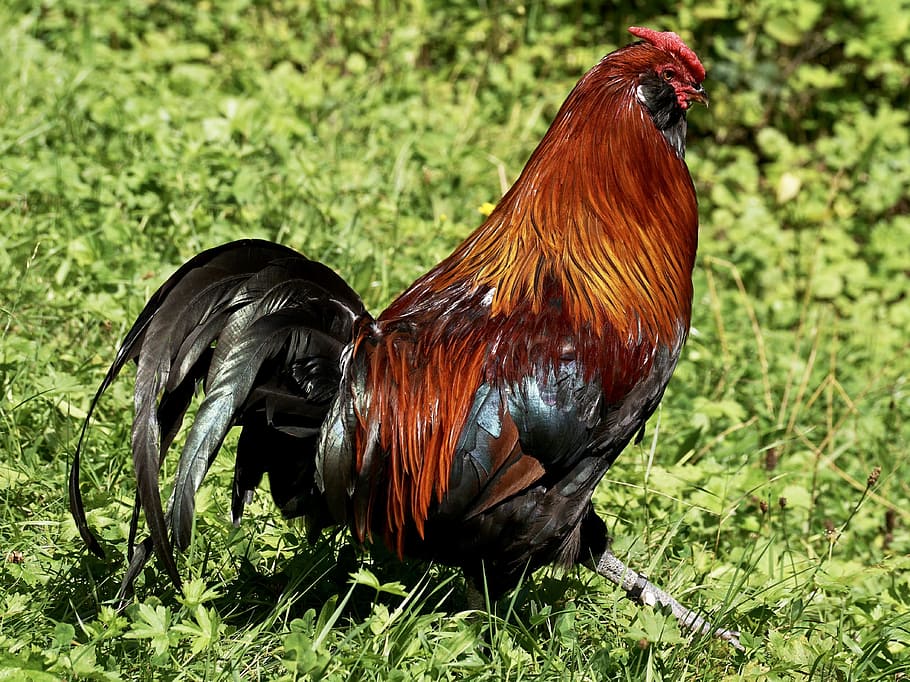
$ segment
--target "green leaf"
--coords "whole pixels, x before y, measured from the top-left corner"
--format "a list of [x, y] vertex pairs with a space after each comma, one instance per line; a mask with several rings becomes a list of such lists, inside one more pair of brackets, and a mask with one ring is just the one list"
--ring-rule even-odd
[[176, 631], [171, 629], [171, 612], [162, 605], [153, 607], [147, 604], [139, 604], [134, 616], [134, 621], [130, 629], [123, 637], [130, 639], [147, 639], [155, 652], [156, 656], [161, 656], [167, 652], [172, 643], [171, 638], [176, 636]]

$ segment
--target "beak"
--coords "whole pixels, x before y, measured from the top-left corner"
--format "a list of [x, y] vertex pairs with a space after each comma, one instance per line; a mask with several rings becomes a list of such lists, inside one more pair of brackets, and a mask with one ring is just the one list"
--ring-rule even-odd
[[686, 93], [690, 102], [693, 101], [701, 103], [708, 107], [709, 99], [705, 90], [701, 84], [697, 84], [687, 91]]

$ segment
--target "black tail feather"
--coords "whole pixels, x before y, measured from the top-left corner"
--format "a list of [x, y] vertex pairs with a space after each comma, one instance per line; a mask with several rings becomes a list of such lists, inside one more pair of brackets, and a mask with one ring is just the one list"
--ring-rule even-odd
[[173, 497], [172, 526], [178, 547], [182, 549], [189, 544], [195, 495], [224, 438], [231, 426], [239, 421], [264, 363], [278, 356], [281, 365], [287, 366], [309, 356], [339, 358], [348, 340], [341, 341], [319, 331], [318, 324], [325, 308], [332, 305], [331, 301], [311, 294], [312, 286], [304, 280], [289, 280], [273, 286], [253, 308], [252, 314], [247, 314], [245, 309], [236, 314], [244, 313], [243, 328], [230, 322], [225, 328], [226, 333], [218, 338], [215, 352], [209, 371], [205, 398], [200, 406], [181, 455]]
[[[264, 471], [279, 472], [289, 480], [312, 475], [316, 434], [339, 384], [341, 352], [350, 341], [354, 320], [366, 313], [358, 296], [335, 272], [282, 246], [259, 240], [242, 240], [204, 252], [186, 263], [152, 296], [126, 337], [92, 401], [78, 442], [69, 481], [70, 507], [84, 542], [99, 556], [105, 555], [87, 522], [78, 483], [82, 449], [87, 428], [100, 397], [129, 360], [137, 360], [132, 447], [138, 494], [130, 532], [129, 567], [122, 591], [124, 595], [153, 550], [158, 555], [175, 585], [181, 584], [170, 541], [182, 549], [189, 543], [196, 491], [230, 428], [239, 423], [245, 427], [238, 448], [232, 509], [236, 522], [252, 489], [258, 485]], [[179, 430], [199, 382], [204, 382], [206, 395], [194, 419], [179, 463], [175, 486], [165, 513], [159, 490], [159, 467]], [[151, 536], [136, 547], [135, 542], [140, 506]], [[276, 502], [288, 495], [275, 493], [282, 485], [271, 483]], [[283, 509], [289, 516], [306, 504]], [[264, 447], [269, 448], [269, 460], [260, 458]]]

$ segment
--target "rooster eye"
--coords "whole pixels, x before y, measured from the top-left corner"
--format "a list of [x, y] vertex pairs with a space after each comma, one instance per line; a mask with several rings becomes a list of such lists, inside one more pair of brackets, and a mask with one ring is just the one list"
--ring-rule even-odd
[[666, 69], [661, 74], [664, 80], [670, 82], [674, 80], [676, 76], [675, 70], [671, 69]]

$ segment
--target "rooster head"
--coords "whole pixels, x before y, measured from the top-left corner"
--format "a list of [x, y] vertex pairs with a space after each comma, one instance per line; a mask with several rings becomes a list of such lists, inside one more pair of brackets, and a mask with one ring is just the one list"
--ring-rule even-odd
[[708, 97], [702, 85], [705, 75], [705, 70], [695, 52], [686, 45], [676, 33], [655, 31], [647, 28], [631, 27], [628, 31], [642, 41], [635, 45], [648, 48], [650, 53], [646, 66], [639, 76], [635, 94], [638, 100], [647, 110], [656, 126], [664, 135], [680, 157], [684, 156], [686, 124], [686, 113], [693, 102], [708, 103]]

